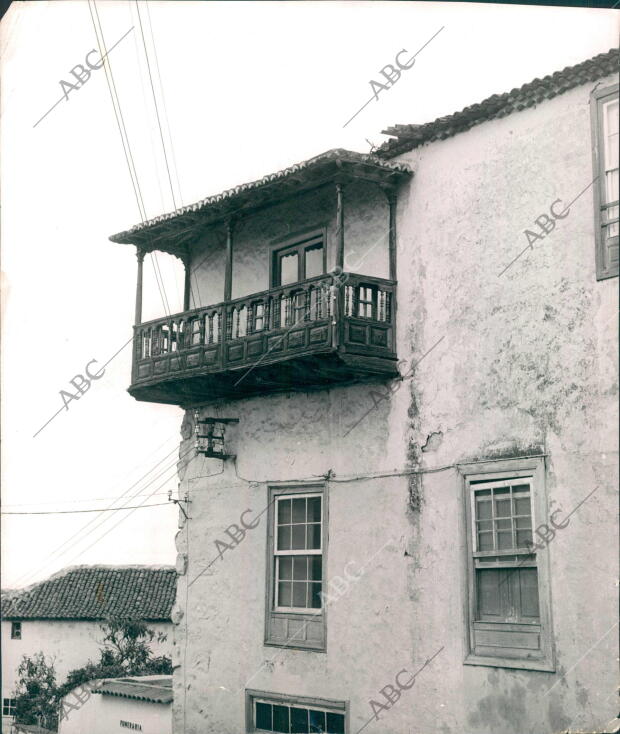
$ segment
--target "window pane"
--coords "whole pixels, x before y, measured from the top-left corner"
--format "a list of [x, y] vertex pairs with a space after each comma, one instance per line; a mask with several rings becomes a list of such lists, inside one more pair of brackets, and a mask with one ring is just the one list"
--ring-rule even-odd
[[290, 732], [289, 723], [289, 707], [284, 706], [273, 705], [273, 732], [284, 732], [288, 734]]
[[311, 589], [311, 599], [310, 608], [316, 609], [320, 609], [322, 606], [320, 593], [322, 590], [322, 583], [310, 583]]
[[307, 513], [307, 518], [308, 522], [321, 522], [321, 497], [314, 497], [312, 498], [308, 498]]
[[292, 531], [292, 549], [295, 550], [306, 549], [305, 540], [305, 533], [306, 525], [291, 525]]
[[493, 538], [492, 532], [478, 532], [478, 551], [488, 551], [494, 549]]
[[520, 616], [526, 618], [535, 619], [539, 618], [538, 584], [537, 573], [537, 569], [533, 568], [523, 568], [519, 570], [519, 578], [521, 602]]
[[476, 571], [477, 583], [477, 589], [478, 611], [479, 617], [490, 616], [496, 617], [501, 615], [500, 590], [500, 572], [495, 569], [483, 569]]
[[291, 522], [291, 499], [286, 499], [284, 500], [278, 500], [278, 524], [286, 524]]
[[509, 549], [513, 547], [512, 532], [500, 531], [497, 533], [498, 549], [501, 550], [505, 550]]
[[292, 606], [302, 608], [307, 608], [307, 598], [308, 584], [304, 582], [293, 582], [293, 601]]
[[284, 526], [278, 528], [278, 539], [277, 546], [278, 550], [291, 550], [291, 526]]
[[323, 274], [323, 246], [321, 245], [305, 250], [305, 274], [306, 278], [314, 277]]
[[256, 704], [256, 717], [255, 726], [259, 729], [264, 729], [268, 731], [272, 731], [272, 705], [258, 702]]
[[344, 715], [340, 714], [331, 713], [327, 713], [327, 731], [330, 734], [344, 734], [345, 730], [344, 725]]
[[280, 269], [280, 285], [284, 285], [296, 282], [298, 281], [298, 255], [296, 251], [289, 254], [281, 255], [279, 263]]
[[309, 557], [310, 561], [310, 578], [313, 580], [322, 580], [322, 557], [319, 555], [314, 555]]
[[306, 507], [305, 509], [306, 502], [306, 498], [297, 499], [293, 499], [292, 512], [292, 523], [304, 523], [306, 520]]
[[292, 586], [291, 582], [280, 582], [278, 585], [278, 606], [289, 607], [291, 606], [292, 593], [291, 586]]
[[516, 536], [517, 546], [519, 548], [527, 548], [528, 544], [532, 545], [532, 533], [531, 529], [526, 529], [522, 530], [517, 530]]
[[487, 519], [491, 519], [491, 500], [485, 500], [483, 501], [477, 501], [476, 505], [477, 511], [477, 518], [480, 520]]
[[297, 580], [305, 580], [308, 578], [307, 573], [308, 571], [307, 566], [308, 556], [295, 556], [293, 566], [293, 578]]
[[313, 524], [307, 526], [307, 549], [321, 549], [321, 524]]
[[511, 503], [510, 499], [495, 499], [495, 517], [510, 517], [511, 513]]
[[292, 734], [308, 734], [309, 730], [308, 719], [308, 709], [291, 708], [291, 730]]
[[289, 556], [283, 556], [279, 558], [279, 578], [282, 580], [288, 580], [292, 579], [292, 564], [293, 558]]
[[605, 170], [617, 169], [619, 164], [618, 137], [619, 104], [618, 99], [603, 104], [604, 146], [604, 158]]
[[326, 732], [326, 721], [325, 712], [319, 711], [309, 710], [310, 718], [310, 732]]
[[517, 548], [527, 547], [527, 543], [532, 541], [531, 521], [530, 517], [515, 518]]
[[514, 515], [531, 515], [530, 501], [530, 497], [518, 497], [514, 499]]

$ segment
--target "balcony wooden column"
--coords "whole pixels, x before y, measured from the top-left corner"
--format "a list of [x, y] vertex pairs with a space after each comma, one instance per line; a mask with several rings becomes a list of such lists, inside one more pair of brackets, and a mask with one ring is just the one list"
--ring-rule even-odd
[[336, 211], [336, 266], [342, 271], [344, 264], [344, 217], [343, 184], [339, 181], [336, 185], [337, 204]]
[[396, 281], [397, 277], [396, 272], [397, 268], [396, 263], [396, 210], [397, 200], [396, 191], [390, 190], [387, 194], [389, 209], [389, 280]]
[[232, 300], [232, 269], [233, 247], [233, 224], [230, 219], [227, 224], [226, 258], [225, 271], [224, 296], [224, 301], [226, 302]]
[[191, 261], [189, 255], [187, 255], [183, 258], [184, 270], [184, 290], [183, 311], [190, 311], [191, 278]]
[[136, 253], [138, 262], [136, 296], [134, 322], [136, 326], [140, 324], [142, 319], [142, 303], [143, 281], [143, 263], [146, 252], [139, 247], [137, 247], [137, 251]]

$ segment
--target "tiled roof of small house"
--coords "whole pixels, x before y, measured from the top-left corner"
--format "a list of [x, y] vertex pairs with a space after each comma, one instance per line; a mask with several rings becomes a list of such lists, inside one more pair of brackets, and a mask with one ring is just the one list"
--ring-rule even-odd
[[503, 94], [495, 94], [479, 103], [471, 105], [458, 112], [424, 124], [401, 124], [385, 129], [382, 133], [395, 137], [379, 147], [374, 153], [384, 159], [389, 159], [415, 148], [427, 142], [444, 139], [465, 131], [483, 122], [504, 116], [536, 105], [580, 85], [588, 83], [617, 72], [620, 58], [619, 49], [611, 49], [579, 64], [567, 67], [562, 70], [530, 82]]
[[24, 589], [2, 592], [1, 611], [3, 618], [16, 620], [29, 619], [67, 619], [98, 620], [113, 616], [144, 619], [151, 621], [170, 621], [171, 609], [175, 599], [177, 574], [174, 567], [138, 566], [97, 566], [71, 566], [45, 580]]
[[[331, 175], [349, 171], [361, 176], [381, 177], [385, 182], [394, 182], [410, 176], [412, 172], [406, 164], [383, 161], [372, 155], [340, 149], [333, 149], [302, 162], [248, 183], [242, 184], [192, 204], [136, 225], [128, 230], [108, 237], [111, 241], [123, 244], [139, 244], [148, 248], [157, 241], [157, 249], [161, 249], [158, 241], [190, 230], [198, 223], [206, 224], [221, 220], [245, 209], [259, 206], [322, 184]], [[174, 232], [175, 226], [182, 228]]]
[[158, 703], [168, 704], [173, 701], [172, 682], [172, 675], [168, 676], [143, 676], [104, 680], [96, 687], [92, 689], [93, 693]]

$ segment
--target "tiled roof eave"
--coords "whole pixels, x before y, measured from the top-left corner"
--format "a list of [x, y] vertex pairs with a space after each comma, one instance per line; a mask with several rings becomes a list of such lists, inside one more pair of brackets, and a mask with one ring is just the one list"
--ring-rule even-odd
[[172, 694], [159, 697], [155, 696], [143, 696], [136, 694], [124, 693], [116, 691], [109, 691], [101, 689], [93, 689], [92, 693], [116, 697], [143, 701], [156, 703], [167, 704], [172, 703], [173, 699]]
[[389, 181], [397, 182], [412, 175], [412, 171], [406, 164], [384, 161], [373, 155], [354, 152], [341, 149], [335, 149], [282, 170], [265, 176], [258, 180], [237, 186], [187, 206], [136, 225], [128, 230], [108, 237], [113, 242], [123, 244], [135, 244], [147, 239], [149, 233], [154, 234], [164, 225], [182, 221], [186, 218], [191, 219], [192, 214], [201, 214], [201, 223], [214, 223], [225, 218], [234, 212], [234, 204], [239, 202], [243, 206], [264, 205], [271, 200], [275, 202], [286, 198], [288, 186], [291, 194], [304, 188], [319, 185], [326, 182], [317, 173], [325, 172], [327, 180], [338, 174], [338, 169], [356, 170], [360, 176], [364, 173]]
[[112, 616], [128, 618], [139, 618], [152, 623], [170, 622], [172, 606], [176, 595], [176, 571], [174, 567], [126, 566], [79, 566], [66, 569], [45, 580], [24, 589], [7, 591], [2, 594], [1, 606], [2, 618], [8, 621], [18, 620], [47, 621], [102, 621]]
[[500, 118], [535, 106], [577, 87], [617, 73], [620, 56], [618, 48], [610, 51], [576, 65], [521, 86], [501, 95], [494, 95], [451, 115], [441, 117], [431, 122], [420, 125], [396, 125], [381, 131], [385, 134], [394, 136], [392, 140], [387, 141], [374, 152], [378, 157], [386, 161], [427, 143], [454, 136], [484, 122]]

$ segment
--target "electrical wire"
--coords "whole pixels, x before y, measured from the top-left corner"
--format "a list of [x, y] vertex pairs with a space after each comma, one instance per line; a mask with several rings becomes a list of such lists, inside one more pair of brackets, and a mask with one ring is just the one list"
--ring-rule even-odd
[[[148, 219], [134, 161], [120, 102], [115, 83], [111, 65], [107, 51], [105, 40], [95, 0], [88, 0], [88, 5], [100, 54], [104, 59], [104, 68], [106, 75], [106, 80], [110, 95], [129, 171], [140, 216], [143, 224]], [[170, 315], [170, 310], [163, 280], [160, 282], [161, 275], [159, 270], [155, 253], [150, 252], [156, 274], [156, 280], [166, 315]]]
[[160, 503], [148, 505], [141, 505], [118, 508], [107, 508], [103, 509], [99, 508], [76, 510], [54, 511], [41, 511], [19, 512], [0, 512], [0, 515], [41, 515], [64, 514], [93, 513], [91, 512], [115, 512], [129, 509], [133, 509], [164, 506], [171, 504], [168, 502]]
[[161, 122], [155, 92], [146, 43], [138, 2], [139, 1], [135, 0], [135, 3], [146, 60], [149, 78], [154, 104], [157, 120], [163, 152], [171, 193], [174, 208], [176, 211], [177, 207], [168, 160]]
[[[93, 541], [90, 545], [83, 549], [75, 556], [70, 559], [65, 565], [69, 565], [76, 559], [84, 554], [88, 550], [105, 537], [122, 522], [125, 520], [139, 508], [145, 505], [149, 498], [168, 481], [176, 476], [176, 460], [173, 465], [168, 467], [164, 472], [175, 466], [174, 472], [155, 488], [154, 492], [147, 496], [144, 501], [134, 508], [123, 507], [115, 508], [110, 508], [116, 511], [124, 509], [130, 509], [130, 511], [126, 514], [116, 523], [109, 528], [100, 536]], [[35, 571], [25, 575], [27, 577], [37, 576], [43, 569], [48, 568], [49, 562]], [[87, 536], [77, 541], [64, 551], [62, 555], [64, 555], [70, 551], [72, 547], [85, 540]], [[193, 449], [190, 449], [178, 458], [183, 459]], [[104, 521], [113, 518], [113, 515], [104, 518]], [[17, 586], [20, 582], [19, 580], [16, 583]], [[157, 478], [161, 477], [160, 473]], [[151, 483], [156, 480], [154, 478]]]
[[[102, 535], [96, 539], [88, 546], [80, 551], [69, 563], [81, 556], [110, 533], [136, 511], [136, 508], [127, 513], [124, 517], [120, 518], [119, 521], [110, 528]], [[160, 488], [168, 481], [176, 475], [176, 466], [175, 469], [171, 476], [169, 477], [160, 485], [156, 489]], [[186, 463], [186, 467], [196, 457], [196, 453]], [[192, 451], [194, 447], [192, 447], [180, 458], [184, 457]], [[148, 496], [141, 505], [143, 505], [148, 501]]]
[[[21, 583], [28, 578], [37, 575], [42, 571], [49, 566], [53, 559], [57, 556], [59, 557], [69, 552], [72, 547], [84, 540], [86, 536], [74, 541], [79, 536], [99, 519], [107, 521], [108, 517], [95, 518], [92, 519], [48, 555], [45, 564], [34, 571], [29, 572], [20, 576], [16, 583]], [[163, 462], [167, 460], [171, 455], [177, 451], [176, 445], [175, 448], [160, 460], [117, 498], [115, 502], [119, 501], [124, 497], [137, 485]], [[159, 478], [161, 474], [151, 479], [138, 491], [142, 491]], [[135, 493], [127, 498], [125, 504], [133, 499], [137, 493]], [[96, 525], [86, 534], [89, 534], [98, 527]], [[169, 465], [162, 473], [170, 469]], [[122, 505], [115, 509], [122, 509]], [[61, 550], [67, 546], [66, 550]], [[174, 464], [178, 461], [175, 459]]]
[[160, 72], [156, 45], [150, 13], [149, 2], [146, 0], [145, 5], [146, 8], [150, 34], [152, 42], [155, 60], [155, 66], [158, 79], [165, 121], [169, 139], [172, 162], [181, 206], [183, 206], [182, 192], [178, 175], [178, 169], [172, 138], [171, 130], [169, 122], [166, 104], [163, 84]]

